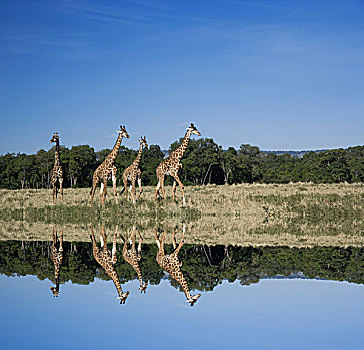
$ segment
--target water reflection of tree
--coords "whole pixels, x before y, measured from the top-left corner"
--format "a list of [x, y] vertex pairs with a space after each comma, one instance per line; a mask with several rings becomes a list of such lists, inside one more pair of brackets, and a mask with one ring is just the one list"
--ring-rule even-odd
[[[257, 248], [249, 247], [189, 245], [185, 244], [179, 255], [183, 265], [181, 269], [191, 289], [206, 291], [211, 290], [224, 280], [233, 281], [239, 280], [241, 284], [249, 284], [258, 282], [260, 278], [267, 276], [272, 277], [279, 275], [287, 276], [300, 272], [310, 278], [323, 278], [337, 280], [346, 280], [357, 283], [364, 283], [364, 248], [358, 248], [350, 247], [346, 248], [328, 247], [300, 248], [278, 247], [263, 247]], [[54, 276], [54, 267], [50, 257], [51, 242], [2, 241], [0, 245], [0, 273], [10, 276], [15, 275], [23, 276], [28, 275], [34, 275], [42, 280], [46, 278], [53, 280]], [[99, 268], [93, 257], [90, 243], [76, 243], [64, 242], [64, 256], [60, 272], [60, 283], [67, 281], [80, 284], [87, 284], [93, 281], [96, 277], [109, 280], [108, 276]], [[159, 284], [164, 274], [154, 259], [158, 248], [154, 245], [144, 244], [142, 248], [142, 259], [140, 264], [145, 280], [149, 280], [151, 284]], [[137, 275], [131, 266], [120, 258], [115, 267], [122, 283], [136, 279]], [[122, 245], [118, 245], [118, 254], [122, 254]], [[166, 249], [171, 251], [173, 246], [166, 244]], [[179, 288], [175, 282], [171, 281], [172, 285]]]

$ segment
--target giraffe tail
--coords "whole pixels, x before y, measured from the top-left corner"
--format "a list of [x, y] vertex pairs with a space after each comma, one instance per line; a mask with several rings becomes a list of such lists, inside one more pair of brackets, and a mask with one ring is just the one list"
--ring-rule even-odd
[[125, 190], [125, 186], [121, 189], [120, 194], [121, 196], [122, 194]]

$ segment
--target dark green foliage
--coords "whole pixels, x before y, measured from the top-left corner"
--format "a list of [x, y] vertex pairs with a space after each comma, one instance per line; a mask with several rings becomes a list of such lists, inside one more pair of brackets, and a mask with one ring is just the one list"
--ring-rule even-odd
[[[266, 247], [255, 248], [250, 247], [191, 245], [187, 244], [182, 248], [178, 258], [183, 262], [182, 270], [191, 290], [211, 290], [225, 279], [231, 282], [238, 280], [244, 285], [258, 282], [262, 278], [281, 276], [301, 276], [334, 280], [345, 280], [356, 283], [364, 284], [364, 248], [314, 247], [310, 248]], [[0, 245], [0, 273], [9, 276], [35, 275], [42, 280], [46, 278], [54, 281], [54, 266], [50, 256], [51, 242], [3, 241]], [[95, 260], [93, 256], [91, 243], [64, 242], [64, 256], [60, 272], [60, 283], [70, 281], [80, 284], [89, 284], [96, 277], [106, 280], [111, 279]], [[158, 285], [165, 274], [156, 262], [157, 245], [142, 244], [142, 258], [140, 265], [144, 280]], [[116, 269], [122, 283], [136, 279], [137, 275], [133, 269], [122, 257], [123, 244], [118, 244]], [[170, 254], [173, 250], [172, 245], [165, 244], [165, 252]], [[181, 288], [175, 281], [170, 281], [173, 286]]]
[[151, 185], [155, 186], [157, 183], [156, 170], [157, 166], [161, 163], [164, 158], [164, 154], [161, 150], [159, 145], [150, 145], [148, 149], [144, 149], [143, 152], [141, 161], [140, 166], [142, 173], [141, 178], [142, 176], [142, 185]]
[[[237, 151], [232, 146], [225, 150], [210, 138], [191, 139], [181, 161], [183, 166], [179, 174], [182, 181], [185, 185], [249, 183], [257, 182], [269, 183], [310, 182], [319, 183], [364, 182], [364, 146], [351, 147], [347, 149], [337, 149], [318, 152], [308, 152], [300, 158], [287, 154], [265, 153], [260, 151], [258, 147], [243, 143]], [[49, 174], [54, 164], [54, 147], [48, 151], [40, 150], [35, 155], [17, 154], [7, 154], [0, 156], [0, 188], [9, 189], [34, 188], [50, 188]], [[111, 150], [105, 149], [98, 152], [86, 145], [74, 146], [70, 149], [60, 146], [60, 158], [64, 173], [64, 187], [87, 187], [91, 186], [93, 172], [102, 162]], [[144, 149], [140, 166], [142, 171], [142, 184], [155, 186], [157, 181], [155, 171], [157, 167], [164, 158], [164, 154], [158, 145], [151, 145], [148, 150]], [[121, 146], [116, 161], [118, 184], [122, 184], [122, 175], [125, 169], [133, 162], [137, 155], [137, 151]], [[183, 138], [170, 145], [169, 153], [179, 147]], [[172, 184], [172, 178], [167, 175], [166, 184]]]
[[[130, 166], [137, 156], [137, 151], [129, 149], [125, 146], [121, 146], [119, 150], [119, 153], [116, 159], [115, 164], [115, 165], [117, 169], [117, 181], [119, 184], [123, 184], [122, 176], [125, 169]], [[104, 157], [99, 160], [99, 164], [101, 164], [105, 157]], [[110, 149], [108, 151], [105, 155], [105, 156], [110, 153]]]
[[70, 181], [71, 186], [79, 187], [79, 184], [83, 184], [83, 186], [92, 186], [92, 175], [93, 171], [96, 167], [96, 155], [93, 148], [91, 148], [87, 145], [81, 145], [79, 146], [73, 146], [69, 153], [69, 169], [68, 169]]
[[[201, 138], [196, 140], [191, 139], [188, 144], [187, 148], [181, 161], [182, 165], [182, 169], [180, 172], [180, 179], [185, 184], [206, 184], [211, 183], [222, 184], [224, 181], [224, 177], [221, 168], [221, 163], [220, 159], [222, 150], [221, 146], [219, 146], [211, 139], [205, 139]], [[180, 142], [175, 142], [170, 146], [169, 153], [170, 153], [181, 145], [183, 138], [178, 141]]]

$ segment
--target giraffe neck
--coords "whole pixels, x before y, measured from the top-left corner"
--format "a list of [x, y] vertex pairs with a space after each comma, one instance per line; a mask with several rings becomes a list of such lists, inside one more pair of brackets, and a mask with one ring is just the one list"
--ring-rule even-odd
[[133, 267], [136, 273], [137, 273], [138, 279], [140, 283], [141, 286], [143, 283], [141, 270], [139, 265], [136, 261], [135, 265], [133, 265]]
[[180, 284], [187, 299], [191, 299], [190, 288], [189, 290], [188, 284], [182, 272], [180, 270], [177, 275], [178, 276], [175, 276], [176, 281]]
[[112, 268], [112, 271], [109, 273], [108, 274], [112, 279], [117, 290], [119, 296], [121, 297], [122, 293], [123, 293], [119, 279], [117, 274], [115, 268]]
[[56, 139], [56, 143], [55, 156], [55, 165], [59, 165], [60, 164], [59, 157], [59, 139]]
[[56, 280], [57, 280], [59, 276], [60, 267], [62, 262], [62, 260], [59, 255], [60, 254], [57, 250], [55, 243], [53, 243], [51, 249], [51, 258], [54, 264], [55, 272], [54, 271], [55, 279]]
[[191, 133], [190, 130], [187, 130], [183, 140], [180, 146], [175, 150], [178, 159], [180, 160], [182, 157], [186, 149], [187, 148]]
[[141, 143], [140, 145], [137, 157], [134, 161], [133, 164], [137, 167], [138, 167], [141, 160], [142, 150], [143, 150], [143, 146]]
[[121, 286], [117, 273], [114, 267], [110, 261], [106, 260], [105, 259], [105, 255], [99, 252], [98, 248], [97, 248], [94, 244], [93, 249], [94, 256], [96, 260], [104, 269], [107, 274], [112, 280], [117, 290], [119, 296], [121, 296], [123, 292]]
[[142, 285], [142, 275], [141, 271], [137, 258], [137, 254], [135, 248], [133, 251], [129, 252], [128, 253], [127, 246], [127, 240], [125, 240], [125, 243], [123, 249], [123, 256], [125, 260], [129, 263], [137, 274], [140, 284]]
[[60, 267], [61, 266], [57, 264], [55, 267], [55, 279], [58, 284], [59, 275]]
[[112, 150], [108, 156], [106, 157], [109, 158], [114, 163], [116, 158], [118, 154], [121, 143], [123, 137], [122, 134], [119, 133], [118, 137], [114, 146]]

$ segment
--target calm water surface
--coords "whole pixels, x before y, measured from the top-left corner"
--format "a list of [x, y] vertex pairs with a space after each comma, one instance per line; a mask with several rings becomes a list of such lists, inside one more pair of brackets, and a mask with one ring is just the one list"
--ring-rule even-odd
[[[142, 244], [138, 252], [139, 235], [135, 234], [135, 250], [141, 281], [126, 252], [133, 253], [133, 244], [126, 245], [118, 236], [113, 255], [113, 244], [108, 242], [107, 250], [101, 247], [102, 235], [95, 231], [95, 242], [63, 242], [60, 250], [60, 232], [54, 242], [52, 234], [46, 242], [24, 242], [14, 241], [0, 242], [0, 308], [0, 343], [2, 349], [66, 349], [97, 349], [111, 347], [135, 349], [147, 348], [152, 349], [171, 347], [176, 349], [360, 349], [364, 343], [364, 323], [363, 248], [322, 248], [292, 249], [285, 247], [250, 247], [181, 245], [177, 261], [168, 260], [168, 256], [179, 246], [181, 235], [175, 237], [175, 245], [164, 244], [166, 261], [156, 258], [161, 252], [156, 244]], [[115, 298], [126, 291], [130, 292], [123, 305]], [[185, 300], [196, 294], [201, 294], [192, 307]], [[145, 282], [149, 283], [143, 294], [137, 289]], [[157, 238], [163, 247], [163, 233], [159, 232]], [[110, 258], [111, 263], [104, 265], [104, 259]], [[117, 282], [113, 281], [113, 272], [117, 275]]]

